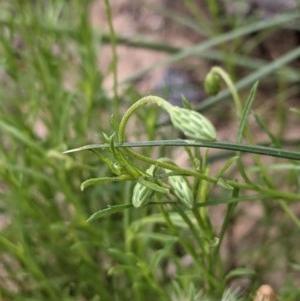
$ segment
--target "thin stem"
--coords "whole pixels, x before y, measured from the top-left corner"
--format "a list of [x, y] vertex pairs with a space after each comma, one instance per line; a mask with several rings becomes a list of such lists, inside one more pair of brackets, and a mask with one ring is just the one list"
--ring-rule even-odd
[[192, 245], [190, 243], [179, 231], [175, 226], [172, 221], [169, 214], [162, 205], [161, 207], [160, 205], [161, 212], [170, 230], [178, 239], [182, 245], [187, 251], [191, 256], [197, 265], [201, 273], [206, 276], [207, 283], [204, 283], [210, 287], [218, 287], [218, 283], [216, 279], [212, 275], [208, 273], [201, 260], [199, 256]]
[[105, 8], [108, 22], [109, 30], [110, 41], [112, 50], [112, 61], [111, 65], [113, 77], [113, 90], [114, 98], [113, 96], [114, 102], [113, 101], [114, 106], [114, 112], [118, 112], [118, 69], [117, 71], [118, 63], [118, 58], [116, 44], [117, 46], [117, 40], [113, 25], [112, 18], [112, 14], [110, 5], [109, 0], [105, 0]]
[[213, 66], [210, 72], [211, 72], [216, 74], [223, 79], [227, 86], [229, 90], [232, 95], [236, 108], [237, 115], [239, 119], [240, 119], [242, 112], [242, 108], [241, 101], [237, 92], [237, 90], [230, 77], [227, 72], [222, 69], [221, 67], [215, 66], [214, 68]]
[[155, 166], [159, 167], [173, 171], [177, 174], [180, 175], [192, 176], [205, 180], [214, 184], [217, 183], [218, 179], [202, 174], [201, 173], [186, 169], [181, 168], [176, 165], [169, 163], [156, 160], [145, 156], [138, 153], [132, 152], [130, 150], [126, 150], [131, 152], [127, 154], [134, 156], [136, 160], [137, 159], [143, 161], [147, 163], [157, 165]]
[[[174, 203], [173, 208], [174, 206], [177, 212], [182, 218], [189, 227], [189, 230], [190, 228], [192, 234], [197, 242], [197, 243], [202, 251], [202, 254], [204, 258], [205, 253], [204, 239], [208, 239], [207, 237], [201, 238], [200, 234], [195, 227], [195, 226], [189, 217], [179, 205], [175, 204]], [[201, 228], [201, 230], [204, 234], [205, 227]]]
[[299, 219], [294, 213], [288, 206], [285, 201], [280, 200], [279, 203], [279, 204], [282, 209], [289, 217], [298, 228], [300, 229], [300, 221]]
[[119, 130], [118, 137], [120, 143], [124, 143], [125, 141], [125, 133], [126, 125], [131, 115], [139, 108], [147, 104], [155, 104], [161, 107], [167, 111], [169, 111], [172, 109], [172, 105], [167, 102], [167, 101], [160, 97], [150, 95], [145, 97], [144, 97], [135, 102], [125, 113], [123, 116], [119, 126]]

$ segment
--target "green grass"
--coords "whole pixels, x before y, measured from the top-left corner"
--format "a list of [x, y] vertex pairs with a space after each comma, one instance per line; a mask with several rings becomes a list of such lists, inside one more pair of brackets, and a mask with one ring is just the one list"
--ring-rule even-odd
[[[266, 282], [274, 286], [281, 300], [292, 301], [300, 300], [298, 243], [300, 228], [299, 213], [299, 140], [289, 133], [298, 129], [299, 110], [293, 108], [292, 98], [299, 90], [297, 84], [299, 72], [293, 63], [300, 57], [299, 47], [283, 53], [274, 61], [255, 57], [248, 45], [256, 45], [257, 39], [246, 36], [257, 31], [258, 38], [278, 32], [300, 16], [292, 13], [261, 21], [250, 19], [242, 25], [228, 17], [224, 22], [219, 21], [217, 1], [209, 1], [208, 15], [195, 9], [196, 1], [183, 1], [188, 15], [154, 7], [163, 14], [169, 21], [206, 39], [197, 45], [179, 48], [172, 45], [133, 40], [120, 36], [113, 26], [114, 15], [107, 0], [102, 5], [107, 18], [109, 32], [100, 32], [90, 26], [89, 14], [93, 1], [44, 1], [12, 0], [0, 2], [0, 132], [1, 138], [0, 161], [0, 300], [144, 300], [238, 300], [228, 289], [235, 280], [239, 284], [246, 279], [249, 283], [238, 295], [243, 300], [252, 300], [257, 287]], [[220, 131], [218, 117], [228, 110], [227, 127], [236, 133], [235, 141], [194, 141], [176, 140], [178, 133], [168, 124], [162, 124], [159, 118], [160, 111], [154, 106], [140, 107], [129, 116], [137, 123], [136, 131], [131, 132], [122, 118], [124, 111], [141, 97], [133, 82], [155, 68], [178, 63], [192, 57], [217, 62], [236, 80], [233, 88], [222, 84], [223, 90], [216, 96], [207, 97], [197, 108], [208, 116]], [[168, 53], [168, 58], [145, 70], [139, 70], [123, 82], [118, 82], [117, 48], [123, 45]], [[263, 212], [246, 238], [236, 242], [229, 256], [224, 250], [236, 223], [249, 222], [247, 210], [258, 204]], [[133, 208], [131, 203], [133, 189], [137, 182], [153, 192], [141, 208]], [[192, 206], [178, 195], [168, 178], [175, 175], [184, 188], [187, 179], [194, 200]], [[110, 69], [106, 71], [96, 67], [104, 46], [111, 47], [114, 54]], [[236, 112], [231, 95], [233, 89], [238, 90], [242, 111]], [[111, 74], [114, 80], [112, 92], [104, 88], [104, 81]], [[180, 148], [187, 162], [182, 166], [175, 160]], [[212, 211], [223, 210], [222, 220], [216, 221]], [[257, 141], [256, 132], [264, 133], [264, 140]], [[145, 171], [151, 166], [156, 166], [153, 175]], [[204, 79], [209, 70], [197, 70]], [[67, 150], [78, 148], [74, 153], [62, 154]], [[126, 87], [122, 95], [118, 95], [119, 87]], [[234, 46], [239, 44], [239, 51], [231, 52]], [[239, 113], [240, 118], [236, 124], [235, 113]]]

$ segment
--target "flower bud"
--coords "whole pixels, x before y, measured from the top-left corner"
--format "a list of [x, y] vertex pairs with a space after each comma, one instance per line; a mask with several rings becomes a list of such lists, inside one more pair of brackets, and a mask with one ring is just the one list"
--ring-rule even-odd
[[195, 111], [187, 109], [174, 106], [169, 111], [171, 121], [175, 128], [181, 131], [189, 138], [205, 141], [212, 141], [216, 140], [216, 131], [212, 123], [206, 117], [199, 113]]
[[219, 76], [215, 73], [211, 71], [211, 72], [208, 73], [204, 81], [204, 86], [205, 92], [209, 95], [213, 96], [218, 94], [219, 92], [221, 87], [220, 86], [221, 80]]
[[168, 179], [170, 184], [173, 189], [174, 194], [176, 195], [179, 201], [189, 208], [193, 208], [194, 202], [194, 200], [192, 192], [188, 185], [188, 184], [184, 177], [179, 175], [175, 175], [177, 176], [170, 176]]
[[133, 190], [132, 203], [135, 208], [138, 208], [143, 206], [147, 204], [154, 192], [154, 191], [144, 185], [139, 182], [137, 182]]
[[[132, 203], [135, 208], [138, 208], [143, 206], [146, 205], [154, 193], [154, 191], [155, 190], [151, 189], [142, 183], [142, 182], [146, 182], [144, 181], [140, 181], [136, 183], [133, 190]], [[146, 170], [146, 174], [150, 175], [148, 176], [153, 176], [154, 171], [155, 167], [156, 166], [152, 165]]]

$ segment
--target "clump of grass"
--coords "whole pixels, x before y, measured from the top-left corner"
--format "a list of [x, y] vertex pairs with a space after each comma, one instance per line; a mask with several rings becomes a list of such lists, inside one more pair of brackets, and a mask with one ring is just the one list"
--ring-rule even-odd
[[[106, 268], [98, 270], [98, 266], [104, 266], [109, 258], [101, 255], [104, 251], [108, 233], [96, 231], [97, 227], [87, 227], [85, 220], [96, 208], [97, 190], [80, 194], [77, 189], [80, 178], [85, 175], [99, 174], [103, 171], [79, 162], [76, 158], [68, 158], [61, 154], [66, 142], [73, 140], [74, 146], [85, 141], [88, 133], [95, 136], [95, 131], [91, 130], [105, 105], [107, 99], [101, 84], [103, 75], [95, 68], [97, 57], [96, 41], [89, 23], [86, 13], [82, 13], [83, 6], [79, 2], [67, 3], [63, 1], [54, 1], [50, 3], [26, 1], [10, 1], [5, 4], [1, 3], [0, 15], [1, 19], [0, 52], [3, 59], [1, 63], [1, 114], [0, 128], [2, 140], [1, 147], [1, 215], [6, 221], [1, 230], [0, 246], [1, 252], [0, 291], [1, 299], [26, 300], [68, 300], [73, 296], [91, 299], [100, 296], [109, 301], [110, 289], [106, 287], [109, 281]], [[112, 188], [108, 188], [104, 203], [107, 199]], [[90, 279], [97, 283], [97, 287], [90, 283]], [[90, 9], [87, 3], [83, 9]]]

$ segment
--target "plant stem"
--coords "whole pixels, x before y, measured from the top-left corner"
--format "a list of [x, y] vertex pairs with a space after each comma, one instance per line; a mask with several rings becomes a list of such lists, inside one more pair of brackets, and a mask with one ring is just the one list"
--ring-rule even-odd
[[172, 109], [172, 105], [167, 102], [167, 101], [160, 97], [150, 95], [145, 97], [144, 97], [135, 102], [125, 113], [123, 116], [121, 121], [119, 127], [118, 139], [120, 143], [124, 143], [125, 141], [125, 133], [126, 125], [131, 115], [139, 108], [147, 104], [155, 104], [161, 107], [167, 111], [169, 111]]
[[206, 281], [205, 286], [206, 284], [206, 288], [209, 292], [209, 288], [218, 287], [218, 282], [216, 278], [212, 275], [208, 273], [199, 256], [192, 245], [190, 243], [179, 231], [175, 226], [172, 221], [168, 212], [163, 206], [160, 206], [161, 212], [170, 230], [178, 239], [182, 245], [187, 251], [191, 256], [197, 265], [202, 274], [205, 275]]
[[113, 25], [112, 18], [112, 14], [110, 5], [109, 0], [105, 0], [105, 7], [108, 23], [109, 28], [110, 40], [112, 52], [112, 61], [111, 65], [113, 77], [113, 110], [114, 114], [116, 114], [116, 112], [119, 112], [118, 107], [119, 106], [118, 99], [118, 69], [117, 71], [118, 63], [118, 58], [116, 44], [117, 46], [117, 40]]
[[227, 86], [229, 90], [232, 95], [236, 108], [238, 119], [240, 119], [242, 112], [242, 107], [240, 99], [236, 88], [227, 72], [222, 69], [221, 67], [215, 66], [214, 68], [213, 66], [210, 72], [217, 74], [219, 77], [223, 79]]

